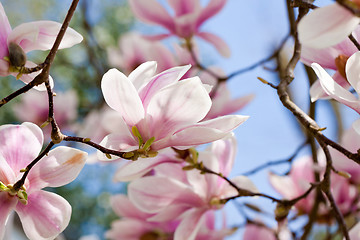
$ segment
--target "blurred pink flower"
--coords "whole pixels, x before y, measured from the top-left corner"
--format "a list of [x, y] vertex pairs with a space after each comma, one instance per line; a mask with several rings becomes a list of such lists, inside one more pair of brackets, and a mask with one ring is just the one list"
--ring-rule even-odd
[[[109, 70], [104, 76], [102, 80], [102, 89], [105, 100], [109, 106], [122, 115], [123, 121], [117, 121], [113, 126], [113, 133], [104, 138], [102, 145], [116, 150], [125, 151], [131, 151], [142, 148], [144, 143], [153, 141], [150, 150], [155, 151], [169, 147], [175, 147], [179, 149], [186, 149], [198, 145], [211, 142], [222, 138], [246, 120], [248, 116], [233, 115], [229, 115], [206, 121], [201, 121], [206, 115], [211, 107], [211, 100], [208, 93], [209, 86], [202, 84], [199, 78], [195, 77], [178, 81], [189, 70], [190, 66], [175, 67], [154, 76], [156, 69], [156, 62], [146, 62], [137, 68], [127, 77], [116, 69]], [[135, 134], [134, 127], [139, 132]]]
[[[172, 219], [180, 219], [180, 223], [175, 232], [174, 239], [178, 240], [183, 239], [195, 239], [204, 220], [206, 213], [222, 208], [223, 204], [219, 200], [229, 197], [237, 195], [237, 191], [223, 179], [213, 174], [200, 174], [198, 170], [182, 171], [182, 165], [176, 164], [168, 164], [163, 170], [163, 174], [157, 172], [155, 168], [155, 175], [143, 177], [134, 181], [129, 184], [128, 189], [129, 197], [133, 204], [143, 211], [154, 215], [148, 221], [168, 221]], [[219, 140], [213, 143], [210, 148], [205, 151], [199, 153], [198, 161], [203, 163], [206, 167], [216, 172], [220, 172], [226, 177], [232, 168], [236, 150], [236, 140], [232, 137], [225, 140]], [[247, 178], [243, 176], [238, 176], [231, 180], [240, 187], [257, 193], [257, 190], [253, 183]], [[172, 165], [172, 169], [168, 166]], [[159, 165], [160, 168], [164, 165]]]
[[[22, 62], [26, 60], [26, 56], [22, 56], [26, 53], [35, 50], [50, 50], [61, 27], [61, 24], [53, 21], [36, 21], [22, 24], [12, 29], [10, 25], [1, 2], [0, 5], [0, 76], [6, 76], [11, 74], [16, 76], [19, 72], [21, 65], [25, 64], [28, 67], [33, 67], [36, 65], [31, 62]], [[82, 36], [74, 30], [70, 28], [68, 28], [64, 37], [60, 45], [59, 49], [68, 48], [82, 41]], [[29, 82], [38, 74], [34, 73], [29, 75], [24, 75], [19, 78], [25, 83]], [[13, 52], [9, 55], [10, 48]], [[15, 58], [14, 62], [10, 61]]]
[[123, 35], [119, 41], [119, 48], [109, 48], [108, 51], [109, 64], [112, 66], [120, 69], [127, 75], [137, 68], [138, 66], [147, 61], [156, 61], [158, 66], [157, 71], [161, 72], [169, 68], [176, 66], [177, 64], [172, 52], [159, 42], [150, 41], [138, 34], [139, 33], [131, 32]]
[[178, 220], [171, 221], [165, 222], [156, 222], [146, 221], [154, 214], [145, 213], [140, 210], [124, 195], [116, 195], [111, 198], [111, 204], [114, 211], [121, 219], [113, 222], [110, 230], [106, 232], [106, 238], [111, 239], [118, 240], [116, 239], [126, 240], [145, 239], [145, 236], [162, 237], [161, 239], [168, 240], [172, 239], [173, 234], [179, 222]]
[[[332, 148], [329, 148], [332, 157], [333, 165], [338, 171], [342, 171], [350, 174], [351, 176], [349, 180], [352, 184], [359, 185], [360, 183], [360, 169], [358, 164], [348, 158], [338, 151]], [[355, 131], [356, 121], [350, 129], [346, 130], [342, 136], [339, 143], [348, 150], [352, 152], [356, 152], [359, 148], [360, 138], [360, 132]], [[323, 152], [318, 154], [320, 158], [325, 158]]]
[[207, 20], [219, 12], [223, 8], [226, 3], [226, 0], [211, 0], [206, 7], [202, 7], [199, 0], [176, 0], [168, 1], [169, 4], [174, 11], [175, 15], [171, 16], [164, 7], [155, 0], [130, 0], [130, 6], [137, 17], [141, 20], [147, 23], [159, 25], [167, 29], [170, 33], [157, 35], [152, 37], [154, 39], [162, 39], [172, 35], [176, 35], [182, 38], [189, 40], [194, 36], [198, 36], [213, 45], [223, 56], [228, 57], [230, 56], [230, 50], [224, 41], [216, 35], [208, 32], [204, 32], [200, 31], [201, 25]]
[[30, 123], [24, 123], [21, 125], [4, 125], [0, 127], [0, 201], [0, 239], [4, 237], [5, 224], [10, 213], [15, 209], [22, 223], [25, 233], [30, 240], [53, 239], [64, 230], [70, 221], [71, 211], [71, 207], [65, 199], [53, 193], [40, 190], [46, 187], [58, 187], [67, 184], [75, 179], [81, 170], [85, 163], [87, 154], [79, 150], [63, 146], [58, 147], [52, 150], [31, 169], [24, 184], [24, 188], [16, 191], [12, 186], [21, 178], [22, 174], [20, 170], [26, 167], [30, 162], [36, 158], [41, 150], [43, 143], [43, 136], [40, 128], [34, 124]]
[[[311, 157], [302, 157], [293, 164], [289, 175], [285, 176], [280, 176], [270, 173], [270, 183], [283, 197], [285, 199], [291, 200], [305, 193], [310, 187], [310, 183], [314, 183], [314, 171], [318, 172], [322, 178], [322, 176], [324, 169], [325, 163], [323, 158], [319, 158], [319, 165], [315, 166]], [[356, 204], [354, 201], [358, 194], [355, 186], [351, 185], [347, 179], [336, 174], [331, 174], [331, 190], [338, 207], [343, 214], [349, 214], [357, 208]], [[311, 210], [315, 201], [315, 191], [312, 191], [306, 198], [302, 199], [295, 204], [295, 207], [299, 215], [310, 213]], [[319, 210], [318, 220], [323, 221], [332, 221], [332, 216], [330, 208], [328, 204], [321, 203]]]
[[[27, 94], [22, 95], [21, 102], [16, 104], [13, 110], [16, 117], [22, 122], [26, 121], [35, 123], [39, 126], [43, 124], [48, 118], [48, 97], [46, 92], [42, 92], [31, 90]], [[57, 123], [61, 129], [66, 131], [71, 129], [71, 124], [77, 117], [78, 98], [75, 91], [70, 90], [66, 92], [61, 92], [57, 93], [54, 97], [54, 112]], [[47, 134], [48, 129], [45, 128]]]
[[360, 18], [356, 16], [350, 11], [344, 7], [337, 3], [335, 3], [324, 7], [318, 8], [314, 10], [307, 15], [303, 17], [300, 21], [298, 25], [298, 31], [299, 39], [303, 46], [307, 46], [313, 48], [326, 48], [337, 44], [342, 41], [349, 36], [353, 30], [357, 27], [360, 22]]
[[[360, 114], [360, 100], [347, 90], [340, 86], [318, 63], [312, 63], [311, 66], [315, 72], [319, 79], [321, 85], [323, 89], [329, 96], [329, 97], [334, 99], [353, 109]], [[345, 70], [346, 76], [348, 81], [357, 93], [360, 94], [360, 62], [360, 52], [356, 52], [348, 59], [346, 63]]]

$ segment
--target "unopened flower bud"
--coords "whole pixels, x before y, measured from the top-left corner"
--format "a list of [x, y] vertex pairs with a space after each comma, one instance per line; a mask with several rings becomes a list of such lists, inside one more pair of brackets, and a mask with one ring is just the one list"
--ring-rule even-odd
[[282, 203], [278, 203], [275, 210], [275, 217], [276, 221], [280, 222], [284, 220], [287, 217], [292, 206], [291, 205], [287, 205]]
[[25, 66], [27, 58], [25, 53], [23, 50], [18, 44], [11, 42], [8, 47], [9, 53], [9, 59], [11, 66], [17, 67], [21, 67]]

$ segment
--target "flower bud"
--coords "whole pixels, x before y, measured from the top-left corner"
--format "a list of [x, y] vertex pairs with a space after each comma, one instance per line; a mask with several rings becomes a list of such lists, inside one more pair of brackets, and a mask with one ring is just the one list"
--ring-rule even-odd
[[25, 52], [23, 50], [18, 44], [11, 42], [8, 47], [9, 53], [9, 59], [11, 66], [16, 67], [21, 67], [25, 66], [27, 60]]

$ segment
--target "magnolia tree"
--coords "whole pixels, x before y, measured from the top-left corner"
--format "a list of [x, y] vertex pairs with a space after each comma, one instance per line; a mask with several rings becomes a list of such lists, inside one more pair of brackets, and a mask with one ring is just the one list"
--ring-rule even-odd
[[[129, 7], [136, 19], [147, 24], [161, 26], [164, 30], [161, 34], [151, 35], [126, 31], [130, 24], [125, 14], [113, 23], [112, 37], [119, 38], [118, 46], [102, 44], [101, 33], [94, 31], [88, 8], [88, 1], [83, 0], [76, 12], [79, 0], [73, 0], [62, 23], [44, 20], [24, 23], [12, 28], [9, 22], [6, 3], [0, 5], [0, 73], [3, 82], [22, 81], [26, 84], [15, 89], [11, 83], [4, 85], [0, 105], [5, 112], [0, 129], [0, 239], [13, 239], [18, 223], [12, 212], [16, 212], [26, 237], [33, 240], [63, 238], [74, 239], [70, 232], [62, 233], [71, 223], [72, 207], [64, 198], [55, 193], [57, 188], [75, 180], [86, 163], [106, 164], [118, 168], [112, 177], [115, 182], [126, 182], [126, 194], [114, 190], [108, 204], [117, 215], [100, 238], [142, 240], [228, 239], [239, 230], [244, 239], [360, 239], [359, 207], [360, 165], [360, 120], [356, 120], [348, 130], [341, 132], [339, 139], [331, 139], [323, 133], [325, 126], [319, 126], [315, 117], [315, 101], [323, 99], [341, 104], [360, 114], [360, 43], [360, 3], [355, 0], [339, 0], [327, 6], [319, 7], [312, 1], [300, 0], [286, 1], [290, 31], [279, 47], [268, 57], [249, 67], [225, 74], [218, 66], [207, 66], [202, 59], [200, 43], [206, 42], [224, 57], [230, 57], [231, 51], [224, 40], [210, 31], [203, 31], [203, 24], [222, 10], [227, 0], [167, 0], [130, 0], [118, 9]], [[283, 105], [283, 111], [291, 113], [304, 132], [304, 142], [289, 159], [269, 162], [241, 175], [230, 176], [237, 154], [237, 139], [232, 132], [250, 118], [235, 113], [253, 100], [253, 94], [231, 99], [228, 80], [271, 61], [275, 63], [279, 81], [274, 83], [259, 75], [259, 80], [276, 95]], [[269, 194], [248, 176], [283, 162], [290, 164], [290, 170], [282, 175], [270, 172], [267, 179], [279, 194]], [[305, 109], [298, 106], [289, 92], [294, 79], [310, 82], [311, 87], [307, 92], [310, 107]], [[227, 224], [230, 215], [222, 210], [229, 203], [238, 203], [239, 218], [236, 225]], [[76, 51], [67, 50], [70, 57], [66, 59], [59, 50], [73, 47], [82, 44], [82, 57], [88, 59], [86, 66], [76, 63]], [[251, 201], [257, 198], [266, 201], [274, 208], [272, 212]], [[49, 75], [59, 70], [68, 83], [63, 85]], [[294, 70], [297, 65], [305, 66], [307, 77], [297, 77]], [[284, 61], [282, 54], [287, 42], [292, 42], [293, 48]], [[174, 45], [164, 44], [163, 38], [176, 37]], [[34, 50], [48, 51], [46, 55], [26, 54]], [[297, 156], [301, 149], [309, 149], [309, 155]], [[27, 58], [42, 59], [34, 64]], [[74, 15], [74, 28], [68, 27]], [[339, 121], [348, 115], [337, 114]], [[110, 14], [116, 9], [115, 5], [109, 8]], [[76, 208], [72, 210], [75, 218], [78, 213]], [[83, 200], [79, 192], [77, 201]]]

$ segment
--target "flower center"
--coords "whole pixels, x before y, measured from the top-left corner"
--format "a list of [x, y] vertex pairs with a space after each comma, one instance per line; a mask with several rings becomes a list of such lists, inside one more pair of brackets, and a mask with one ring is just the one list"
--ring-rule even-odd
[[19, 201], [25, 205], [27, 205], [28, 201], [28, 196], [25, 187], [23, 186], [19, 189], [15, 189], [12, 183], [7, 185], [3, 184], [0, 180], [0, 192], [7, 192], [9, 195], [14, 197], [15, 195], [19, 200]]

